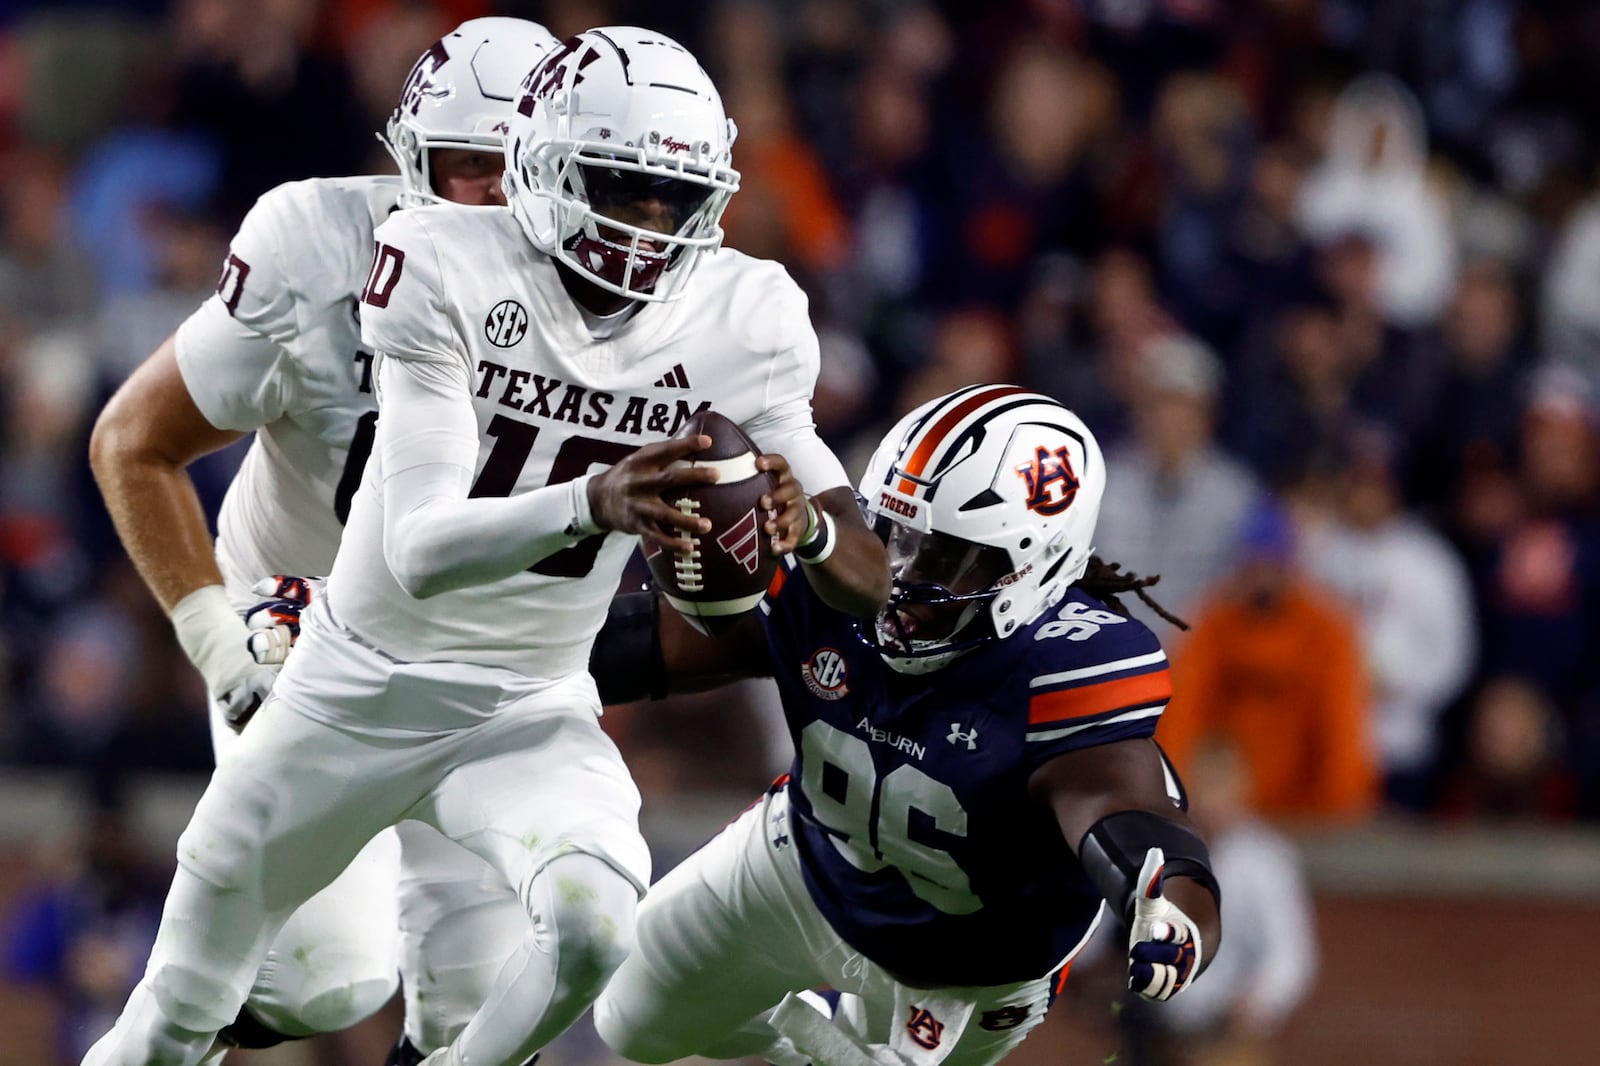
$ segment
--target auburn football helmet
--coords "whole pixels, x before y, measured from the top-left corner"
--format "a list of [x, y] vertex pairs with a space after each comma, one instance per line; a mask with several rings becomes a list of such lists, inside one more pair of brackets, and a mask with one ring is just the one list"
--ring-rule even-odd
[[1056, 400], [1014, 385], [977, 385], [929, 401], [903, 418], [876, 449], [859, 488], [868, 518], [888, 548], [893, 580], [891, 599], [868, 635], [889, 665], [900, 672], [921, 673], [937, 669], [985, 641], [1009, 637], [1056, 603], [1087, 568], [1107, 475], [1098, 443], [1083, 421]]

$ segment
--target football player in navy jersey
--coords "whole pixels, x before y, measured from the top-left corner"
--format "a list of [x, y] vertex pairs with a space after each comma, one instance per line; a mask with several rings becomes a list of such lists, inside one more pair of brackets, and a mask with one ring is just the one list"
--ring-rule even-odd
[[704, 639], [647, 593], [619, 600], [597, 646], [593, 668], [608, 702], [709, 685], [743, 673], [775, 676], [797, 755], [792, 769], [761, 800], [652, 888], [640, 910], [636, 946], [595, 1006], [596, 1027], [626, 1058], [657, 1064], [693, 1054], [722, 1058], [755, 1055], [783, 1065], [995, 1064], [1038, 1023], [1107, 908], [1127, 927], [1130, 988], [1155, 1001], [1179, 993], [1216, 953], [1220, 937], [1218, 889], [1204, 844], [1185, 815], [1181, 788], [1152, 736], [1172, 691], [1166, 657], [1155, 634], [1123, 611], [1116, 595], [1150, 584], [1090, 554], [1106, 474], [1098, 444], [1084, 423], [1058, 402], [1014, 386], [984, 385], [960, 390], [912, 411], [879, 446], [862, 483], [863, 504], [889, 550], [895, 593], [875, 622], [860, 622], [824, 605], [799, 564], [781, 567], [758, 614], [728, 638]]

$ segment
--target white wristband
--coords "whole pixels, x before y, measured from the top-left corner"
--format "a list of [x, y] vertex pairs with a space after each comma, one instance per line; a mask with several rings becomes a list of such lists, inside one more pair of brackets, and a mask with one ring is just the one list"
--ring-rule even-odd
[[590, 503], [588, 490], [590, 482], [595, 475], [587, 474], [574, 479], [569, 483], [572, 487], [571, 501], [574, 515], [564, 531], [571, 536], [586, 536], [602, 532], [601, 528], [594, 520]]
[[821, 565], [832, 555], [836, 542], [836, 527], [830, 514], [825, 510], [818, 508], [815, 512], [819, 517], [819, 521], [809, 537], [803, 540], [795, 549], [795, 554], [805, 565]]
[[258, 668], [248, 648], [249, 631], [240, 615], [234, 610], [222, 585], [208, 585], [192, 591], [173, 607], [170, 617], [180, 645], [206, 682], [208, 690], [214, 695], [224, 692], [249, 673]]

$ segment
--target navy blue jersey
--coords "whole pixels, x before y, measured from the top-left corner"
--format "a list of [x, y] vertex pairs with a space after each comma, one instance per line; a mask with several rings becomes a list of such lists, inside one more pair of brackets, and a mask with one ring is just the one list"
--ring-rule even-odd
[[982, 646], [939, 671], [921, 676], [898, 675], [857, 635], [856, 621], [825, 606], [809, 585], [802, 566], [782, 569], [760, 610], [796, 754], [789, 784], [795, 841], [812, 898], [842, 939], [898, 977], [916, 985], [993, 985], [1041, 978], [1068, 955], [1089, 930], [1102, 900], [1061, 834], [1052, 812], [1029, 798], [1030, 774], [1055, 756], [1095, 745], [1151, 735], [1172, 691], [1166, 657], [1152, 631], [1075, 589], [1034, 623], [1006, 639]]

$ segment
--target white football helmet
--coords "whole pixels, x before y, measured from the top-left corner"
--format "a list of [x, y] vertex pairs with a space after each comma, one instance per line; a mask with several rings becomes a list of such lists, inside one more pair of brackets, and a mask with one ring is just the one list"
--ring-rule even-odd
[[[587, 31], [566, 41], [527, 76], [506, 139], [505, 191], [510, 207], [532, 243], [604, 289], [637, 301], [664, 301], [677, 296], [699, 257], [722, 244], [720, 219], [740, 180], [730, 161], [736, 131], [710, 78], [688, 50], [660, 33], [633, 27], [606, 27]], [[667, 234], [613, 217], [629, 205], [659, 202], [675, 230]]]
[[[890, 667], [907, 674], [934, 671], [987, 640], [1007, 638], [1055, 604], [1086, 570], [1107, 477], [1096, 438], [1076, 415], [1052, 398], [1012, 385], [978, 385], [959, 390], [922, 405], [901, 420], [875, 450], [860, 488], [869, 521], [887, 545], [894, 584], [888, 607], [879, 615], [870, 638]], [[916, 607], [965, 604], [950, 626], [920, 636], [916, 631]]]
[[487, 17], [468, 20], [431, 46], [414, 64], [380, 141], [396, 161], [405, 186], [399, 201], [402, 207], [442, 202], [431, 184], [430, 149], [439, 148], [500, 152], [506, 127], [525, 74], [559, 43], [542, 24], [516, 18]]

